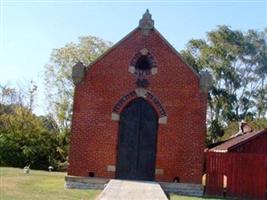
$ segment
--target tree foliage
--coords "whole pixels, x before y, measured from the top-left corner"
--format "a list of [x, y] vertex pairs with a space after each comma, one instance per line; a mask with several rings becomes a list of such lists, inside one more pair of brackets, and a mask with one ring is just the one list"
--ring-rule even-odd
[[103, 40], [99, 38], [91, 36], [86, 37], [80, 37], [78, 43], [74, 43], [72, 42], [65, 45], [64, 47], [53, 50], [50, 59], [50, 63], [45, 66], [44, 83], [45, 81], [46, 93], [48, 103], [47, 107], [49, 112], [56, 120], [62, 132], [68, 132], [70, 128], [70, 123], [72, 111], [73, 90], [74, 88], [71, 75], [72, 68], [78, 61], [82, 62], [86, 67], [111, 46], [111, 43]]
[[29, 164], [32, 168], [46, 169], [51, 165], [58, 169], [66, 168], [69, 140], [70, 122], [72, 110], [73, 90], [73, 86], [71, 76], [72, 67], [76, 62], [80, 61], [87, 66], [101, 54], [110, 47], [110, 43], [96, 37], [89, 36], [79, 38], [79, 43], [67, 43], [65, 47], [53, 50], [51, 56], [50, 63], [45, 66], [44, 76], [48, 106], [47, 107], [48, 112], [46, 116], [38, 116], [33, 113], [33, 109], [35, 102], [35, 96], [37, 91], [37, 87], [32, 81], [28, 87], [22, 86], [19, 88], [13, 88], [6, 86], [0, 86], [0, 164], [9, 166], [22, 167]]
[[[267, 126], [267, 119], [261, 118], [259, 118], [253, 119], [249, 117], [245, 119], [246, 121], [252, 129], [252, 130], [257, 131], [259, 131], [266, 128]], [[227, 139], [234, 134], [236, 134], [239, 130], [239, 123], [241, 123], [237, 121], [233, 121], [228, 124], [224, 131], [225, 133], [221, 139], [223, 140]]]
[[[181, 52], [187, 63], [199, 71], [205, 68], [212, 72], [214, 79], [214, 85], [209, 93], [208, 102], [208, 115], [209, 133], [215, 141], [219, 135], [214, 134], [214, 129], [222, 129], [229, 123], [233, 121], [240, 121], [246, 117], [259, 118], [265, 118], [267, 109], [267, 85], [266, 81], [267, 75], [267, 47], [266, 43], [267, 29], [261, 32], [250, 30], [244, 33], [237, 30], [233, 30], [227, 26], [220, 26], [215, 30], [207, 33], [207, 39], [194, 39], [188, 42], [186, 50]], [[222, 130], [217, 130], [216, 133], [221, 133]]]
[[0, 95], [1, 99], [0, 104], [0, 164], [9, 166], [22, 167], [29, 165], [34, 168], [45, 169], [50, 165], [52, 165], [57, 168], [61, 162], [66, 161], [66, 155], [62, 155], [60, 150], [62, 146], [57, 126], [54, 120], [48, 116], [36, 116], [32, 111], [34, 103], [35, 95], [37, 91], [37, 86], [32, 82], [27, 90], [16, 89], [5, 86], [1, 86]]

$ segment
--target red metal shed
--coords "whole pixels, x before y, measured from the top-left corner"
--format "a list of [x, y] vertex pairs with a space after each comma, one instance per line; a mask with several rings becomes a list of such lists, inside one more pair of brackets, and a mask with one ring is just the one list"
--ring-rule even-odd
[[227, 197], [236, 197], [240, 199], [266, 199], [267, 179], [267, 129], [259, 131], [251, 131], [253, 130], [245, 131], [241, 130], [231, 138], [209, 149], [206, 155], [206, 172], [207, 176], [206, 195], [216, 195], [221, 196], [226, 194]]

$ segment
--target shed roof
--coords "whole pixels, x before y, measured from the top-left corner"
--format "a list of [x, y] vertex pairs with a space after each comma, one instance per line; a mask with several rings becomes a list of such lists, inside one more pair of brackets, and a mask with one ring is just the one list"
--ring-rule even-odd
[[242, 145], [243, 145], [248, 142], [264, 134], [267, 134], [267, 129], [263, 129], [263, 130], [251, 132], [242, 135], [238, 135], [235, 137], [231, 138], [216, 146], [209, 149], [209, 151], [215, 152], [219, 152], [224, 153], [234, 149]]

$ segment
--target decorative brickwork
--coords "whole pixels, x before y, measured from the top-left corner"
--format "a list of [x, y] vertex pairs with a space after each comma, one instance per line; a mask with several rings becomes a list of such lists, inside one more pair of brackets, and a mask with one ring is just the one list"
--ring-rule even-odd
[[118, 113], [122, 110], [121, 109], [125, 103], [129, 102], [129, 100], [131, 100], [137, 97], [137, 95], [135, 91], [133, 91], [124, 96], [117, 102], [112, 111], [113, 113], [117, 113], [120, 114]]
[[159, 101], [151, 92], [147, 91], [145, 95], [155, 106], [156, 107], [158, 108], [159, 112], [159, 118], [167, 115], [166, 114], [166, 113], [163, 107]]
[[[184, 183], [201, 183], [204, 155], [204, 145], [206, 129], [206, 112], [207, 94], [200, 89], [200, 81], [199, 76], [194, 70], [184, 63], [180, 56], [154, 27], [144, 26], [145, 30], [149, 30], [148, 36], [138, 27], [97, 60], [86, 70], [81, 83], [77, 84], [75, 88], [69, 156], [68, 175], [75, 176], [92, 176], [106, 178], [115, 178], [115, 172], [116, 167], [120, 119], [120, 113], [129, 102], [136, 98], [141, 97], [147, 100], [156, 111], [159, 118], [159, 123], [157, 131], [156, 166], [156, 180], [172, 182], [174, 179]], [[129, 64], [134, 66], [138, 58], [144, 54], [152, 60], [152, 69], [157, 69], [157, 74], [153, 76], [149, 75], [145, 77], [149, 84], [146, 88], [136, 86], [137, 77], [129, 72]]]
[[[131, 60], [131, 62], [129, 68], [129, 72], [134, 74], [138, 77], [142, 77], [150, 75], [153, 75], [157, 73], [157, 67], [156, 62], [154, 58], [150, 52], [145, 48], [143, 49], [142, 49], [134, 55], [134, 56]], [[136, 66], [139, 59], [144, 56], [146, 56], [148, 60], [151, 67], [149, 69], [143, 70], [137, 68]]]
[[115, 105], [112, 111], [112, 117], [111, 115], [112, 120], [117, 121], [119, 121], [120, 118], [119, 117], [120, 113], [123, 109], [128, 103], [136, 98], [141, 97], [145, 99], [150, 102], [157, 112], [158, 113], [159, 123], [166, 124], [167, 122], [167, 115], [165, 110], [158, 99], [149, 91], [143, 88], [137, 88], [136, 90], [132, 91], [126, 95], [121, 98], [120, 99]]

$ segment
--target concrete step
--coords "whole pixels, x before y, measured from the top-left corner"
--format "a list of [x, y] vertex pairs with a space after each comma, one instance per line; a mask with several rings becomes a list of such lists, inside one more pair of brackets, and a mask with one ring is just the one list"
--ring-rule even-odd
[[168, 199], [165, 194], [160, 185], [156, 182], [138, 181], [114, 180], [110, 180], [109, 182], [103, 191], [96, 200], [168, 200]]

